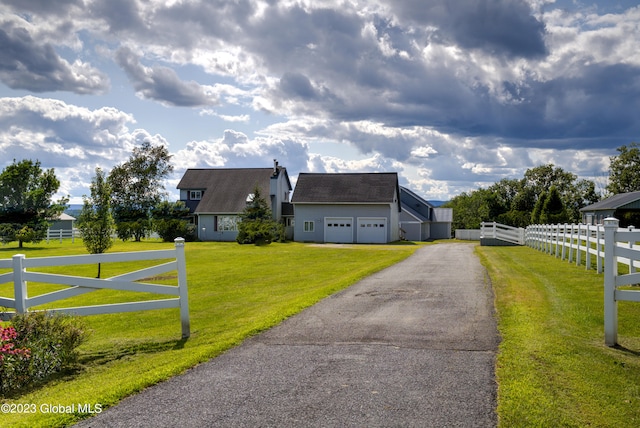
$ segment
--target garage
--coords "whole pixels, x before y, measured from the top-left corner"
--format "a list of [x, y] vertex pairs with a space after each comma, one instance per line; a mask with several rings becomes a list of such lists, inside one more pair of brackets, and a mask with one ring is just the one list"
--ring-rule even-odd
[[325, 220], [325, 242], [334, 243], [353, 243], [353, 218], [345, 217], [327, 217]]
[[387, 219], [382, 217], [380, 218], [358, 218], [357, 237], [357, 243], [387, 243]]

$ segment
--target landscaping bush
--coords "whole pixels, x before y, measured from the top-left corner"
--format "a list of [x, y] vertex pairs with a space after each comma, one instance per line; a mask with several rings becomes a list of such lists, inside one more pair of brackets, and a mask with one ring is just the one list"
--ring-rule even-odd
[[0, 392], [3, 396], [8, 393], [42, 381], [51, 375], [73, 366], [78, 356], [76, 348], [85, 341], [88, 335], [87, 330], [78, 318], [67, 315], [57, 314], [41, 311], [15, 315], [10, 326], [2, 327], [2, 338], [0, 356]]

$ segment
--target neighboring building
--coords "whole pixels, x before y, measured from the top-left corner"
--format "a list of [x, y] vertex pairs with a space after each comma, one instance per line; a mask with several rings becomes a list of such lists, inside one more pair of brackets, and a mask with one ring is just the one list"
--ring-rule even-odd
[[72, 231], [74, 227], [74, 221], [77, 219], [65, 213], [61, 213], [58, 217], [52, 220], [48, 230], [55, 231], [61, 231], [59, 230], [68, 231]]
[[397, 173], [347, 173], [343, 174], [301, 173], [298, 178], [292, 200], [295, 215], [294, 232], [294, 240], [302, 242], [351, 243], [386, 243], [399, 240], [400, 192]]
[[256, 185], [260, 190], [262, 195], [270, 205], [273, 216], [276, 221], [291, 223], [291, 208], [289, 202], [289, 198], [292, 188], [286, 168], [282, 167], [274, 160], [274, 168], [188, 169], [177, 186], [180, 191], [180, 200], [184, 202], [191, 212], [193, 221], [197, 228], [199, 239], [205, 241], [235, 241], [237, 234], [237, 226], [240, 216], [253, 196]]
[[400, 196], [402, 211], [400, 215], [400, 232], [403, 239], [414, 241], [424, 241], [432, 239], [451, 239], [452, 208], [437, 208], [424, 199], [405, 187], [400, 187]]
[[640, 224], [634, 224], [640, 222], [640, 191], [618, 194], [591, 205], [579, 209], [582, 214], [582, 222], [586, 224], [602, 224], [604, 219], [608, 217], [614, 217], [620, 220], [620, 226], [625, 227], [632, 225], [640, 228]]

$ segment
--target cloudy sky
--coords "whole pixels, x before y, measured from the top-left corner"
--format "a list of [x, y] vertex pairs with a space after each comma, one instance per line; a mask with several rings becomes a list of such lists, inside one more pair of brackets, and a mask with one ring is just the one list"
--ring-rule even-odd
[[98, 165], [107, 171], [127, 159], [135, 145], [145, 141], [167, 145], [177, 170], [166, 186], [175, 199], [175, 185], [187, 167], [271, 167], [274, 157], [287, 168], [294, 182], [299, 172], [398, 171], [402, 183], [430, 200], [445, 200], [464, 191], [491, 184], [503, 178], [521, 178], [526, 169], [550, 162], [583, 178], [604, 179], [608, 174], [608, 159], [620, 146], [640, 139], [640, 8], [638, 0], [56, 0], [2, 0], [0, 7], [0, 168], [17, 159], [39, 159], [44, 168], [54, 168], [62, 183], [61, 192], [79, 204]]

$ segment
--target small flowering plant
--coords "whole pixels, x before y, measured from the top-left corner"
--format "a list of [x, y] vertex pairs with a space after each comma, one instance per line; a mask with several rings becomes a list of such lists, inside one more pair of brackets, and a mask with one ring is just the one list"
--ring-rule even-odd
[[16, 346], [15, 340], [18, 338], [18, 333], [13, 326], [6, 327], [0, 326], [0, 394], [3, 395], [11, 390], [19, 388], [29, 383], [28, 369], [31, 352], [29, 348]]
[[11, 324], [0, 324], [0, 399], [18, 393], [22, 389], [36, 385], [47, 380], [51, 375], [73, 367], [76, 363], [78, 355], [77, 348], [86, 339], [88, 332], [82, 323], [75, 317], [43, 311], [35, 311], [15, 315], [11, 320]]
[[4, 361], [7, 356], [14, 355], [21, 355], [27, 358], [30, 356], [30, 349], [26, 348], [16, 348], [13, 341], [17, 338], [18, 334], [14, 327], [10, 326], [8, 327], [4, 327], [0, 326], [0, 365]]

